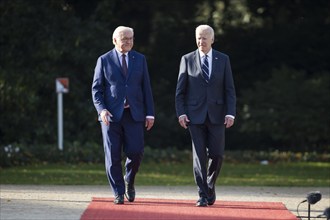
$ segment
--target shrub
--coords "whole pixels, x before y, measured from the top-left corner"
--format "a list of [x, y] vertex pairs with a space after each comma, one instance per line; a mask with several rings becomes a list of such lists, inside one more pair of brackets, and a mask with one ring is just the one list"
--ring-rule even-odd
[[[24, 165], [42, 163], [68, 163], [72, 164], [85, 163], [104, 163], [104, 152], [101, 144], [93, 143], [89, 142], [85, 143], [73, 142], [73, 143], [65, 145], [63, 151], [58, 150], [57, 146], [53, 145], [33, 145], [33, 146], [18, 144], [12, 144], [0, 147], [0, 167], [7, 167]], [[225, 158], [226, 162], [243, 163], [269, 162], [273, 163], [280, 162], [330, 162], [330, 154], [326, 153], [308, 152], [270, 151], [225, 151]], [[146, 146], [144, 154], [144, 162], [169, 163], [184, 163], [182, 162], [192, 161], [192, 154], [191, 150], [180, 150], [176, 148], [162, 148], [162, 149]]]

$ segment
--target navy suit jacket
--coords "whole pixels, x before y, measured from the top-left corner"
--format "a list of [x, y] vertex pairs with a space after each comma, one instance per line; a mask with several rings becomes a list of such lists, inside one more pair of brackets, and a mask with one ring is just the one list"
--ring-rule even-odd
[[145, 116], [154, 116], [154, 105], [148, 70], [145, 56], [133, 50], [128, 52], [128, 71], [127, 78], [123, 75], [119, 59], [116, 50], [112, 49], [98, 58], [94, 73], [94, 77], [92, 85], [92, 95], [94, 104], [99, 116], [103, 109], [107, 109], [113, 116], [110, 121], [117, 122], [122, 118], [124, 107], [124, 102], [127, 98], [130, 107], [130, 111], [132, 116], [135, 121], [145, 121]]
[[229, 57], [225, 54], [212, 49], [212, 70], [209, 84], [204, 80], [201, 67], [200, 56], [198, 50], [194, 51], [183, 56], [181, 60], [176, 92], [175, 104], [176, 106], [176, 112], [178, 117], [181, 115], [186, 114], [192, 124], [203, 124], [208, 114], [211, 123], [218, 124], [223, 124], [225, 115], [236, 115], [236, 97], [234, 84]]

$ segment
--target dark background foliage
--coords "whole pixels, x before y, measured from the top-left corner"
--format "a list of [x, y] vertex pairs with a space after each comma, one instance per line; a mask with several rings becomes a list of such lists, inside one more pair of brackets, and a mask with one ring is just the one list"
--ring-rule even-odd
[[156, 112], [156, 123], [152, 131], [146, 133], [146, 145], [155, 148], [167, 148], [190, 149], [190, 140], [188, 132], [180, 128], [175, 115], [174, 102], [175, 89], [180, 59], [181, 55], [196, 49], [194, 31], [197, 25], [206, 23], [214, 27], [216, 36], [214, 48], [230, 55], [237, 91], [238, 101], [238, 113], [235, 126], [227, 131], [227, 149], [262, 150], [273, 149], [297, 151], [329, 151], [330, 117], [330, 53], [330, 1], [324, 0], [315, 1], [303, 0], [252, 0], [233, 1], [225, 0], [157, 0], [101, 0], [95, 1], [79, 0], [1, 0], [0, 7], [0, 147], [16, 144], [27, 146], [54, 146], [57, 142], [57, 96], [55, 92], [55, 78], [67, 76], [70, 80], [70, 92], [64, 95], [64, 132], [65, 146], [87, 147], [92, 143], [101, 147], [101, 134], [95, 110], [91, 98], [91, 86], [94, 67], [98, 56], [113, 48], [111, 37], [114, 29], [120, 25], [131, 26], [135, 32], [135, 49], [146, 55], [152, 82]]

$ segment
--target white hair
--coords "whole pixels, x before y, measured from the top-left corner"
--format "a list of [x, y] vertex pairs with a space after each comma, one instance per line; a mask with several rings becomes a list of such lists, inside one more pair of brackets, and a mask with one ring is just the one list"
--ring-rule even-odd
[[134, 34], [134, 32], [133, 28], [128, 27], [124, 26], [118, 26], [114, 31], [112, 36], [113, 44], [114, 42], [115, 37], [116, 39], [120, 37], [120, 33], [125, 32], [132, 32], [130, 33]]
[[214, 39], [214, 31], [212, 27], [208, 25], [203, 24], [205, 25], [200, 25], [196, 28], [195, 32], [197, 36], [198, 33], [204, 32], [211, 35], [211, 38]]

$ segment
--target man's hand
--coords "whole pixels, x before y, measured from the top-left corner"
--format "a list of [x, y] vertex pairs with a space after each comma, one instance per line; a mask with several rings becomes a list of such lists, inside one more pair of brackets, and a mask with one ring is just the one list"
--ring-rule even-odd
[[225, 122], [224, 123], [226, 126], [226, 128], [231, 128], [229, 127], [233, 126], [234, 122], [234, 119], [230, 117], [225, 116], [227, 117], [225, 117]]
[[112, 114], [107, 110], [105, 109], [101, 111], [100, 116], [103, 123], [105, 123], [105, 125], [109, 126], [110, 122], [110, 117], [112, 117]]
[[145, 125], [146, 129], [149, 130], [153, 127], [154, 123], [154, 119], [150, 118], [146, 118]]
[[186, 129], [188, 128], [188, 124], [190, 121], [187, 116], [188, 115], [181, 115], [179, 118], [179, 122], [181, 126], [182, 127]]

